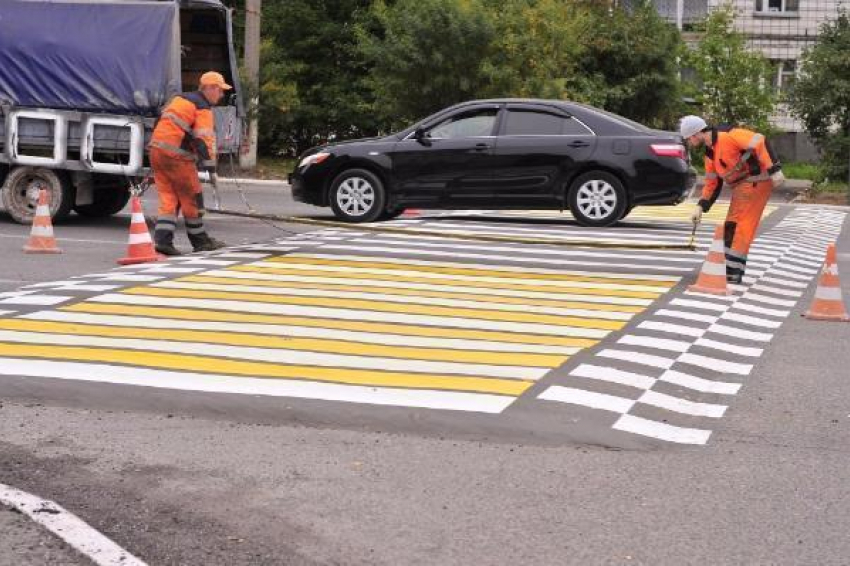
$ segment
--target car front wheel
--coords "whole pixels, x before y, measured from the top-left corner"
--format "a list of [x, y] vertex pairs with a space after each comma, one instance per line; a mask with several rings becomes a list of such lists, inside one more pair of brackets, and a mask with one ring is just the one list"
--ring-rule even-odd
[[377, 220], [385, 210], [386, 194], [382, 181], [373, 173], [364, 169], [350, 169], [338, 175], [331, 185], [330, 194], [330, 202], [332, 210], [338, 219], [348, 222], [358, 223], [371, 222]]
[[569, 191], [569, 204], [570, 210], [578, 223], [584, 226], [603, 227], [612, 225], [623, 217], [627, 209], [627, 196], [622, 183], [612, 174], [601, 171], [593, 171], [581, 175], [572, 184]]

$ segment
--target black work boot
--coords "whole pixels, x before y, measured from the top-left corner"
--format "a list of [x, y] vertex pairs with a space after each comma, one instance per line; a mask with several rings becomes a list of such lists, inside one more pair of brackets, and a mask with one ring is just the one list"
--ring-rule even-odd
[[189, 239], [193, 246], [194, 252], [203, 252], [219, 250], [226, 247], [225, 243], [211, 237], [205, 233], [200, 234], [189, 235]]
[[182, 252], [174, 246], [172, 240], [167, 240], [163, 239], [155, 242], [155, 250], [156, 252], [166, 256], [178, 256], [182, 255]]

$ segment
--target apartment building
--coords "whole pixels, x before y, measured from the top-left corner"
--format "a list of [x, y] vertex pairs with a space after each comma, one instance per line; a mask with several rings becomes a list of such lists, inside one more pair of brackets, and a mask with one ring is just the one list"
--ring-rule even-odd
[[[750, 47], [761, 52], [772, 62], [774, 70], [773, 85], [779, 96], [779, 102], [771, 121], [777, 128], [788, 133], [777, 138], [777, 146], [786, 159], [805, 160], [815, 157], [814, 150], [803, 132], [801, 123], [792, 117], [781, 98], [793, 82], [798, 70], [801, 57], [805, 50], [813, 45], [821, 25], [837, 17], [842, 9], [850, 11], [850, 0], [649, 0], [663, 17], [678, 25], [683, 31], [686, 41], [695, 42], [699, 40], [698, 25], [712, 10], [731, 4], [735, 11], [735, 28], [745, 36]], [[644, 0], [624, 0], [622, 4], [634, 6]]]

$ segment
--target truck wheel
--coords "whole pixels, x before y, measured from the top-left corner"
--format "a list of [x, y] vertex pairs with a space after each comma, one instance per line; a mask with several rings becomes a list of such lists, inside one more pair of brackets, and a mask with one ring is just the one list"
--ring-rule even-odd
[[17, 222], [21, 224], [31, 224], [35, 215], [40, 189], [47, 189], [50, 194], [50, 213], [54, 221], [62, 220], [69, 215], [72, 209], [74, 200], [74, 189], [67, 175], [60, 171], [55, 171], [50, 169], [21, 166], [12, 170], [7, 177], [2, 192], [2, 200], [7, 213]]
[[130, 197], [129, 189], [125, 185], [127, 184], [122, 180], [111, 175], [107, 176], [95, 176], [93, 180], [94, 186], [93, 203], [84, 205], [75, 205], [74, 211], [83, 216], [94, 218], [108, 217], [121, 211], [126, 205]]

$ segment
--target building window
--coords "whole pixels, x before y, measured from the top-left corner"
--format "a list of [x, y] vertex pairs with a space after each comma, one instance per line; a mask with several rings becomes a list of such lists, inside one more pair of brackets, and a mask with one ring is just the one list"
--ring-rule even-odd
[[795, 80], [797, 71], [797, 60], [773, 60], [775, 71], [773, 82], [774, 89], [780, 100], [783, 100], [789, 92]]
[[799, 0], [755, 0], [756, 6], [756, 12], [773, 14], [790, 13], [796, 14], [799, 9]]

